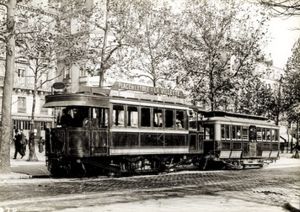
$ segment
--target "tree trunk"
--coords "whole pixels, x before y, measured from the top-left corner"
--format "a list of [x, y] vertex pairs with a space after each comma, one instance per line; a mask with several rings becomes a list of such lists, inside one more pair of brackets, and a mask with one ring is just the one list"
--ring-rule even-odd
[[31, 121], [31, 129], [29, 137], [29, 154], [28, 161], [38, 161], [38, 159], [36, 155], [35, 148], [35, 141], [34, 136], [35, 138], [34, 132], [34, 128], [35, 114], [36, 100], [37, 88], [36, 83], [37, 85], [37, 81], [36, 76], [34, 82], [33, 100], [32, 108]]
[[104, 83], [104, 70], [101, 69], [99, 73], [99, 87], [102, 88]]
[[6, 45], [6, 55], [5, 72], [3, 93], [2, 108], [1, 130], [0, 151], [0, 173], [6, 173], [10, 172], [10, 143], [12, 139], [12, 135], [11, 112], [12, 95], [13, 87], [13, 82], [15, 62], [15, 36], [14, 32], [15, 28], [15, 16], [16, 0], [7, 0], [7, 29], [8, 35]]
[[106, 64], [105, 63], [105, 50], [107, 46], [108, 30], [108, 25], [109, 7], [109, 0], [106, 0], [106, 6], [105, 23], [103, 39], [103, 43], [101, 53], [101, 60], [99, 76], [99, 86], [100, 88], [103, 87], [104, 78], [104, 74], [106, 69], [104, 68]]

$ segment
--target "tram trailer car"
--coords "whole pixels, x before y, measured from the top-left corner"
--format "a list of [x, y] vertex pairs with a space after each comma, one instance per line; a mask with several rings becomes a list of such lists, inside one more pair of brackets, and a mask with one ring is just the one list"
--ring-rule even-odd
[[[275, 140], [257, 140], [257, 149], [254, 154], [252, 143], [256, 143], [250, 135], [254, 126], [258, 128], [266, 129], [277, 130], [277, 139], [279, 135], [276, 127], [257, 117], [251, 120], [249, 116], [235, 117], [227, 118], [228, 114], [206, 113], [185, 103], [182, 93], [173, 90], [161, 89], [124, 83], [116, 83], [111, 89], [83, 88], [77, 93], [59, 93], [46, 96], [45, 108], [55, 108], [56, 120], [56, 128], [47, 129], [46, 136], [46, 155], [48, 169], [53, 176], [80, 176], [102, 174], [132, 174], [150, 172], [160, 172], [179, 165], [194, 164], [202, 169], [206, 168], [209, 160], [244, 166], [254, 160], [261, 161], [269, 158], [275, 148]], [[231, 126], [241, 126], [241, 138], [236, 138], [232, 135], [238, 135], [238, 131], [226, 131], [228, 125], [231, 130], [239, 129]], [[223, 139], [221, 130], [224, 125], [225, 133], [229, 132], [229, 137]], [[240, 157], [237, 156], [240, 151]]]
[[278, 159], [280, 146], [279, 141], [279, 127], [264, 117], [243, 114], [231, 113], [219, 111], [215, 111], [211, 112], [206, 112], [200, 127], [203, 134], [203, 151], [206, 156], [212, 154], [217, 158], [236, 168], [240, 167], [244, 168], [247, 166], [258, 166], [262, 167], [264, 163], [268, 163]]

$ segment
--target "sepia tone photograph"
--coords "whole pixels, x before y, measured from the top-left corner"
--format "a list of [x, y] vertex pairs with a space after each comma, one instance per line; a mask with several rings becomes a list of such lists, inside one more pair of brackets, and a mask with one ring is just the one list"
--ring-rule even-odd
[[134, 211], [153, 212], [250, 212], [254, 211], [271, 212], [300, 212], [300, 144], [300, 0], [68, 0], [0, 0], [0, 212], [130, 212]]

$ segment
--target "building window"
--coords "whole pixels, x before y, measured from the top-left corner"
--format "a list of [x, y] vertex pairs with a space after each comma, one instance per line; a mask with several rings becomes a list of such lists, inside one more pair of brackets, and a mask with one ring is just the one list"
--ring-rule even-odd
[[18, 113], [26, 113], [26, 97], [18, 97]]
[[86, 77], [87, 75], [87, 70], [82, 68], [80, 70], [80, 77]]
[[40, 107], [40, 113], [46, 115], [48, 114], [48, 108], [44, 108], [43, 106], [45, 103], [45, 99], [41, 99], [40, 102], [41, 106], [40, 104], [41, 109]]
[[25, 69], [18, 69], [17, 71], [17, 75], [20, 79], [21, 78], [25, 77]]

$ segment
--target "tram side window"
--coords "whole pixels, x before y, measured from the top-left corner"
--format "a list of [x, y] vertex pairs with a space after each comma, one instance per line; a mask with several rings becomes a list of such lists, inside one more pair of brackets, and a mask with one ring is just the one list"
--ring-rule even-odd
[[237, 139], [241, 139], [241, 133], [242, 135], [241, 130], [241, 126], [237, 126], [236, 128], [237, 130], [236, 131], [236, 135]]
[[224, 139], [228, 140], [230, 137], [230, 126], [228, 125], [221, 125], [221, 138]]
[[199, 127], [199, 141], [203, 141], [204, 139], [204, 128], [200, 122]]
[[116, 126], [124, 126], [124, 106], [120, 105], [113, 105], [113, 125]]
[[229, 125], [225, 125], [225, 139], [230, 139], [230, 126]]
[[270, 129], [266, 129], [266, 138], [267, 140], [271, 140], [271, 130]]
[[231, 126], [232, 130], [232, 139], [236, 139], [237, 138], [236, 133], [237, 135], [236, 130], [236, 126]]
[[173, 128], [174, 126], [174, 111], [172, 110], [165, 110], [165, 127], [168, 128]]
[[128, 106], [127, 113], [127, 126], [132, 127], [138, 127], [138, 111], [137, 107], [132, 106]]
[[205, 140], [210, 140], [214, 138], [214, 130], [213, 125], [206, 125], [204, 128]]
[[276, 128], [275, 133], [275, 141], [279, 141], [279, 132]]
[[188, 118], [189, 118], [189, 128], [192, 130], [197, 130], [197, 114], [192, 111]]
[[262, 140], [266, 140], [266, 133], [265, 128], [262, 128]]
[[272, 141], [277, 141], [277, 139], [278, 135], [277, 130], [273, 129], [271, 130], [272, 132]]
[[108, 126], [108, 109], [104, 108], [92, 108], [92, 127], [97, 128], [107, 128]]
[[176, 113], [176, 126], [178, 129], [182, 129], [185, 128], [184, 115], [184, 111], [177, 110]]
[[225, 125], [221, 125], [221, 138], [224, 139], [225, 139]]
[[262, 129], [261, 128], [257, 128], [257, 140], [260, 141], [262, 140]]
[[163, 115], [162, 113], [162, 109], [155, 108], [154, 110], [153, 108], [153, 126], [156, 127], [161, 127], [163, 126], [163, 122], [162, 115]]
[[248, 127], [242, 127], [242, 139], [248, 139]]
[[150, 108], [141, 108], [141, 126], [144, 127], [151, 127], [151, 115]]

